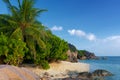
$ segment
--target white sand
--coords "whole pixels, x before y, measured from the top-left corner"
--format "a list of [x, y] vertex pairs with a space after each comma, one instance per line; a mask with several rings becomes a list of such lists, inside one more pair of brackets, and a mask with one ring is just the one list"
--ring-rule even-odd
[[61, 78], [64, 77], [68, 77], [68, 74], [71, 73], [75, 73], [86, 72], [84, 71], [89, 72], [89, 64], [81, 63], [73, 63], [65, 61], [62, 61], [58, 63], [51, 63], [50, 65], [50, 69], [46, 70], [41, 69], [37, 68], [30, 69], [33, 71], [33, 72], [40, 76], [41, 76], [46, 72], [50, 74], [48, 75], [52, 75], [55, 79], [55, 77]]

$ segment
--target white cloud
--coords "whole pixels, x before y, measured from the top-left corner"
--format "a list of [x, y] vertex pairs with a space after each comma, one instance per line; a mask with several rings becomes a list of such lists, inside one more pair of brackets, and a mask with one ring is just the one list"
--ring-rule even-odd
[[86, 35], [87, 39], [91, 41], [92, 41], [96, 40], [96, 36], [94, 34], [90, 33], [91, 34]]
[[60, 26], [54, 26], [50, 29], [53, 31], [60, 31], [64, 29]]
[[120, 36], [118, 35], [116, 36], [111, 36], [104, 39], [104, 41], [120, 41]]
[[113, 35], [115, 36], [110, 36], [103, 39], [96, 39], [96, 41], [91, 44], [93, 45], [90, 45], [87, 49], [94, 51], [97, 55], [101, 55], [114, 56], [112, 55], [117, 56], [119, 55], [120, 57], [120, 35]]
[[[96, 38], [96, 36], [92, 33], [86, 33], [85, 31], [73, 29], [72, 30], [68, 30], [68, 33], [73, 36], [77, 36], [81, 38], [84, 38], [90, 41], [95, 41], [91, 43], [92, 42], [83, 42], [83, 44], [81, 43], [82, 44], [81, 46], [77, 45], [77, 46], [80, 50], [82, 45], [82, 50], [83, 49], [87, 49], [86, 50], [92, 51], [97, 55], [102, 56], [106, 55], [104, 56], [120, 56], [120, 35], [115, 35], [106, 37], [102, 39], [98, 38]], [[77, 42], [76, 44], [78, 44]]]
[[68, 30], [68, 32], [72, 35], [81, 36], [85, 36], [86, 35], [85, 32], [81, 31], [83, 30], [78, 30], [72, 29], [74, 30]]
[[75, 35], [76, 36], [85, 38], [91, 41], [92, 41], [96, 40], [96, 36], [94, 34], [90, 33], [88, 34], [81, 30], [77, 30], [73, 29], [72, 30], [68, 30], [68, 33], [71, 35]]

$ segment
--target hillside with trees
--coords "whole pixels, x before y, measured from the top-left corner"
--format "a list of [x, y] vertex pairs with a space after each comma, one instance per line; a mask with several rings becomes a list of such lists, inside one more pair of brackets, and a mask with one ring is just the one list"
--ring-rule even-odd
[[67, 53], [69, 57], [68, 56], [69, 60], [69, 61], [74, 62], [78, 62], [77, 58], [78, 59], [82, 60], [91, 59], [97, 59], [99, 58], [95, 56], [95, 54], [86, 50], [79, 50], [72, 44], [68, 43], [69, 49]]

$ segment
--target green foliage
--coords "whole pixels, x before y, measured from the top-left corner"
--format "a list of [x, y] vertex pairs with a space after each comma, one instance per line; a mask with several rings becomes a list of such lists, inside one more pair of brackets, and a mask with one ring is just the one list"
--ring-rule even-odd
[[[10, 12], [10, 14], [0, 14], [0, 32], [3, 32], [4, 34], [5, 35], [0, 35], [0, 59], [3, 59], [5, 64], [6, 63], [9, 64], [18, 65], [24, 61], [25, 62], [35, 63], [37, 65], [41, 65], [44, 69], [48, 69], [49, 67], [49, 66], [48, 62], [53, 61], [61, 60], [65, 60], [67, 59], [67, 55], [66, 53], [68, 49], [68, 44], [66, 41], [62, 40], [58, 37], [52, 34], [50, 30], [41, 24], [36, 18], [42, 12], [47, 10], [42, 9], [34, 8], [34, 0], [17, 0], [18, 2], [18, 6], [11, 4], [10, 0], [3, 0], [7, 5], [8, 8]], [[73, 51], [76, 50], [75, 48]]]
[[44, 60], [42, 60], [41, 63], [42, 68], [45, 69], [49, 69], [50, 67], [48, 62]]
[[8, 41], [7, 37], [2, 34], [1, 36], [0, 34], [0, 56], [4, 55], [7, 56], [8, 50], [9, 52], [8, 45]]
[[28, 50], [26, 47], [26, 44], [20, 40], [11, 39], [2, 34], [0, 36], [0, 56], [5, 56], [4, 61], [4, 63], [15, 65], [19, 65], [21, 62], [22, 64], [23, 58], [25, 54]]
[[48, 33], [49, 37], [46, 39], [45, 40], [46, 45], [46, 49], [42, 49], [37, 46], [37, 56], [35, 62], [34, 60], [35, 64], [43, 66], [44, 69], [45, 67], [45, 69], [50, 67], [47, 65], [49, 65], [48, 62], [53, 62], [59, 60], [66, 60], [67, 58], [67, 54], [66, 53], [68, 49], [68, 45], [67, 42], [66, 42], [63, 40], [62, 40], [58, 37], [54, 35], [51, 34], [53, 33]]
[[63, 40], [62, 40], [58, 37], [54, 35], [52, 35], [48, 42], [48, 43], [50, 47], [48, 48], [49, 52], [49, 55], [48, 60], [53, 61], [51, 60], [56, 60], [54, 61], [59, 60], [66, 60], [67, 58], [67, 57], [66, 53], [68, 49], [68, 45], [67, 42], [66, 42]]
[[85, 56], [85, 54], [86, 50], [78, 50], [78, 54], [81, 56]]
[[31, 58], [32, 56], [35, 61], [36, 57], [36, 45], [42, 48], [46, 48], [46, 46], [43, 40], [47, 35], [46, 34], [45, 29], [39, 21], [37, 21], [36, 17], [40, 15], [43, 12], [47, 10], [42, 9], [34, 8], [34, 0], [17, 0], [18, 6], [13, 4], [10, 0], [3, 0], [6, 4], [10, 12], [10, 14], [0, 14], [0, 32], [4, 32], [3, 33], [11, 38], [18, 39], [16, 40], [20, 39], [24, 41], [29, 49], [29, 53]]

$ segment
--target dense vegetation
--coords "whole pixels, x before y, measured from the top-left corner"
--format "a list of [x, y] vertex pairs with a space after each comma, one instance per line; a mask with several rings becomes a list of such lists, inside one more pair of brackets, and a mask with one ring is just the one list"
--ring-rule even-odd
[[3, 61], [4, 63], [17, 65], [20, 64], [23, 60], [23, 58], [25, 54], [28, 50], [25, 43], [20, 40], [12, 39], [11, 39], [6, 36], [2, 34], [0, 36], [0, 58], [4, 59], [0, 61]]
[[52, 61], [63, 60], [67, 59], [67, 55], [65, 54], [68, 49], [68, 45], [67, 42], [52, 34], [51, 31], [40, 22], [37, 19], [37, 17], [43, 12], [47, 10], [42, 9], [34, 8], [34, 0], [15, 0], [18, 2], [18, 6], [11, 4], [10, 0], [3, 0], [6, 4], [10, 12], [9, 14], [0, 14], [0, 33], [1, 31], [0, 40], [0, 62], [14, 65], [18, 65], [23, 63], [33, 63], [37, 65], [41, 65], [43, 68], [47, 69], [49, 68], [49, 64], [48, 63]]
[[85, 56], [85, 53], [88, 51], [84, 50], [78, 50], [78, 54], [81, 56]]

